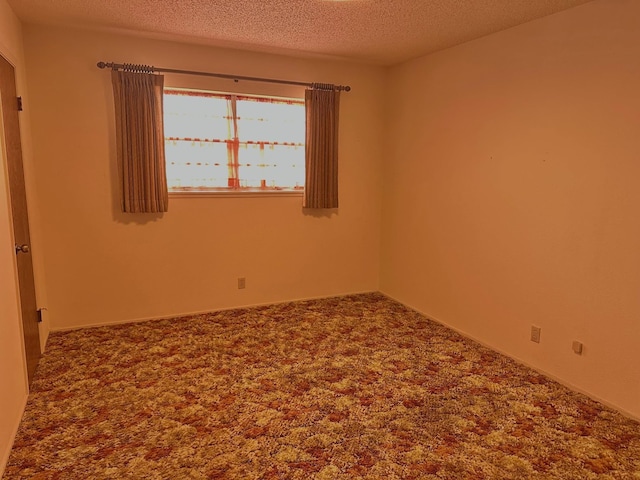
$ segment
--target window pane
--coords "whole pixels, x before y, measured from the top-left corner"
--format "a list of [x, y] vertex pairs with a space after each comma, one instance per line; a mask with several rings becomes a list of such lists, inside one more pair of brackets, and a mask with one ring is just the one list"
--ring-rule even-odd
[[303, 188], [305, 179], [304, 158], [304, 146], [267, 145], [262, 144], [241, 144], [239, 149], [240, 167], [240, 185], [248, 187], [260, 187], [264, 186], [270, 188]]
[[[258, 98], [190, 91], [179, 91], [167, 89], [164, 98], [165, 120], [165, 137], [168, 183], [170, 188], [267, 189], [302, 189], [304, 185], [304, 160], [305, 114], [303, 101], [272, 98]], [[236, 114], [235, 120], [233, 114], [235, 105]]]
[[246, 140], [269, 142], [303, 144], [305, 140], [305, 122], [299, 120], [304, 118], [304, 105], [298, 104], [276, 103], [267, 103], [263, 101], [237, 100], [237, 109], [239, 138]]
[[189, 95], [164, 95], [164, 107], [165, 137], [176, 138], [185, 138], [210, 139], [215, 138], [228, 139], [228, 101], [224, 98]]
[[[206, 142], [175, 140], [170, 140], [165, 142], [167, 170], [167, 179], [169, 188], [202, 187], [227, 187], [227, 181], [228, 169], [226, 160], [227, 154], [227, 144], [223, 142]], [[221, 162], [215, 159], [222, 159]]]

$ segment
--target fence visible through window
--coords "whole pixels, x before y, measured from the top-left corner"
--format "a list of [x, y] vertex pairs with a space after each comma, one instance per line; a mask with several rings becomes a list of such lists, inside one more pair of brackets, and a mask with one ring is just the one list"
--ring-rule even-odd
[[246, 96], [187, 90], [164, 89], [164, 120], [166, 164], [168, 185], [171, 191], [254, 191], [303, 190], [305, 179], [305, 110], [304, 100]]

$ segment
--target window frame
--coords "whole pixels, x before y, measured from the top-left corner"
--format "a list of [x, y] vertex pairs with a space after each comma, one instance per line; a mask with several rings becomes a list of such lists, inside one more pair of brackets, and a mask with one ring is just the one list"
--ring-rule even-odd
[[[302, 188], [296, 189], [289, 188], [283, 189], [252, 187], [233, 188], [231, 187], [168, 187], [168, 195], [171, 197], [182, 198], [194, 198], [223, 197], [227, 198], [240, 197], [244, 198], [251, 197], [303, 197], [305, 190], [304, 185]], [[243, 98], [272, 99], [298, 103], [304, 106], [305, 101], [304, 97], [291, 97], [276, 95], [232, 92], [197, 88], [164, 86], [163, 97], [166, 91], [179, 91], [200, 93], [223, 97], [232, 96]], [[305, 123], [307, 119], [303, 117]]]

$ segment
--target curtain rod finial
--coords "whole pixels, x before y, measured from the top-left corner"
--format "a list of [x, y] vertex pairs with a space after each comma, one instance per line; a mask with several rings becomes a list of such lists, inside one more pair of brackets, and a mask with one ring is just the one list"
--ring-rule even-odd
[[103, 69], [106, 67], [106, 63], [101, 61], [97, 63], [97, 67]]

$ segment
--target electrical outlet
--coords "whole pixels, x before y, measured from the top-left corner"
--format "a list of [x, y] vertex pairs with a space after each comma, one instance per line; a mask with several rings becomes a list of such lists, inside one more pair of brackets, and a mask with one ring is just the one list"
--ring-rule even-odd
[[536, 343], [540, 343], [541, 329], [541, 327], [533, 326], [532, 324], [531, 329], [531, 334], [530, 339], [531, 341]]
[[245, 289], [246, 285], [246, 279], [243, 277], [239, 277], [237, 281], [238, 283], [238, 289]]
[[575, 354], [576, 353], [578, 355], [582, 355], [583, 351], [583, 345], [581, 342], [577, 341], [573, 341], [572, 348]]

